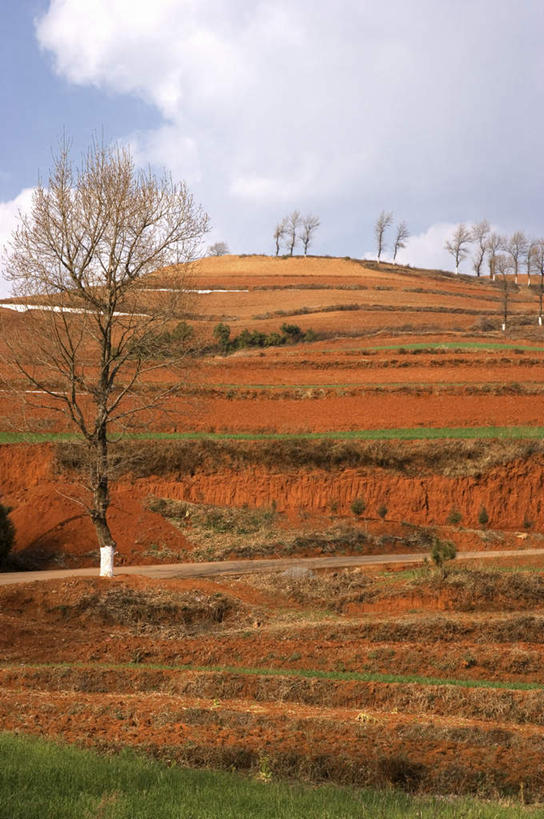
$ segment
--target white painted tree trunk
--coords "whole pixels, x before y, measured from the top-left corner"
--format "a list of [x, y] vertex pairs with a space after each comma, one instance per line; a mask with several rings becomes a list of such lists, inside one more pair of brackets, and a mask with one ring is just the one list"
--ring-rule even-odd
[[100, 577], [113, 577], [114, 573], [114, 555], [115, 549], [111, 546], [107, 546], [103, 547], [100, 547]]
[[505, 332], [506, 330], [506, 324], [504, 323], [502, 323], [502, 331]]
[[542, 316], [543, 315], [539, 315], [538, 318], [538, 322], [539, 326], [542, 326], [543, 321]]

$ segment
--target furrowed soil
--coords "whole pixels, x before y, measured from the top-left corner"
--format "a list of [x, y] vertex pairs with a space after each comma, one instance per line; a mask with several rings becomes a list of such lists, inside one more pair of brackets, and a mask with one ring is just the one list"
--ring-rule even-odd
[[4, 729], [49, 737], [110, 750], [128, 746], [179, 764], [232, 768], [259, 775], [265, 765], [271, 777], [294, 777], [311, 782], [391, 785], [415, 792], [472, 793], [494, 798], [513, 795], [531, 803], [544, 800], [542, 719], [544, 696], [541, 634], [544, 623], [544, 573], [456, 569], [443, 578], [425, 568], [415, 573], [366, 574], [358, 570], [316, 574], [295, 572], [203, 581], [157, 581], [135, 577], [54, 580], [0, 588], [0, 718]]
[[[184, 371], [150, 370], [133, 401], [148, 405], [162, 389], [179, 386], [161, 410], [143, 411], [129, 433], [199, 433], [195, 440], [128, 440], [113, 447], [111, 528], [118, 545], [117, 566], [244, 557], [429, 552], [437, 538], [453, 541], [459, 551], [517, 549], [520, 557], [493, 561], [494, 568], [376, 572], [353, 570], [315, 575], [294, 568], [283, 574], [223, 579], [159, 581], [137, 577], [57, 580], [0, 588], [0, 724], [4, 729], [58, 737], [108, 750], [128, 746], [183, 764], [231, 768], [307, 780], [400, 787], [410, 791], [506, 796], [530, 802], [544, 802], [543, 678], [544, 562], [523, 553], [543, 546], [544, 445], [540, 439], [499, 440], [497, 429], [544, 427], [544, 330], [537, 325], [538, 292], [522, 276], [510, 294], [508, 328], [502, 333], [502, 290], [489, 280], [348, 259], [243, 257], [204, 259], [183, 285], [193, 291], [176, 321], [187, 321], [195, 333]], [[0, 501], [10, 507], [17, 537], [10, 568], [80, 567], [97, 565], [96, 539], [85, 510], [87, 461], [81, 444], [51, 442], [0, 444]], [[48, 394], [29, 388], [9, 366], [6, 339], [23, 331], [27, 317], [13, 309], [15, 301], [0, 306], [0, 441], [23, 431], [47, 435], [71, 430]], [[219, 322], [229, 324], [231, 341], [244, 331], [288, 335], [286, 343], [220, 351], [213, 332]], [[137, 304], [142, 311], [180, 285], [179, 271], [170, 268], [143, 281]], [[431, 429], [440, 437], [431, 441], [379, 440], [380, 433]], [[280, 434], [282, 440], [218, 440], [214, 433]], [[450, 429], [484, 428], [487, 439], [453, 440]], [[378, 441], [335, 440], [335, 433], [373, 431]], [[59, 385], [38, 367], [34, 371], [53, 392]], [[326, 435], [325, 439], [296, 439], [309, 432]], [[91, 410], [89, 396], [82, 396], [83, 413]], [[45, 297], [32, 305], [54, 305]]]

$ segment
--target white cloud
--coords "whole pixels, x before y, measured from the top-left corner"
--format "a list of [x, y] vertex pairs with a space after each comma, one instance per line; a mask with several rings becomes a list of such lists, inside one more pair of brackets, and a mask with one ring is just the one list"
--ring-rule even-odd
[[[544, 172], [544, 158], [535, 121], [543, 62], [538, 32], [544, 33], [544, 14], [534, 1], [515, 8], [511, 0], [391, 0], [380, 4], [370, 0], [232, 0], [52, 0], [36, 26], [41, 47], [52, 55], [57, 72], [71, 82], [137, 96], [153, 104], [164, 118], [161, 128], [145, 133], [127, 134], [140, 161], [166, 165], [177, 175], [189, 180], [228, 242], [265, 248], [273, 222], [285, 207], [334, 212], [330, 234], [340, 245], [330, 252], [347, 253], [360, 236], [345, 237], [346, 216], [360, 210], [359, 226], [370, 237], [374, 215], [385, 206], [403, 214], [413, 225], [484, 217], [499, 219], [496, 208], [508, 209], [512, 185], [520, 189], [516, 201], [531, 214], [539, 211], [524, 194]], [[531, 122], [534, 128], [522, 129], [514, 123]], [[417, 236], [422, 255], [425, 240]]]
[[[6, 247], [9, 241], [10, 237], [18, 222], [19, 213], [27, 211], [30, 207], [32, 199], [33, 191], [32, 187], [22, 190], [17, 197], [12, 200], [4, 202], [0, 202], [0, 255]], [[2, 276], [2, 261], [0, 256], [0, 297], [6, 297], [10, 295], [10, 285]]]
[[[451, 256], [444, 248], [445, 243], [452, 235], [457, 225], [448, 223], [439, 223], [431, 226], [425, 231], [410, 237], [406, 242], [406, 247], [398, 252], [397, 261], [402, 264], [409, 264], [417, 267], [447, 270], [453, 270], [453, 261]], [[460, 266], [460, 272], [470, 273], [470, 260], [466, 259]]]

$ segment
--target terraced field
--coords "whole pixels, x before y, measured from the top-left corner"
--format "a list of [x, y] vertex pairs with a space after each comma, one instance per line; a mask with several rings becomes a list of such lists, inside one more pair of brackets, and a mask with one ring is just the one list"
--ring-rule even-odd
[[104, 750], [130, 746], [171, 762], [227, 768], [313, 782], [392, 785], [409, 791], [515, 797], [530, 802], [544, 798], [542, 725], [544, 686], [541, 675], [544, 581], [542, 570], [507, 573], [480, 569], [452, 571], [444, 580], [430, 570], [370, 575], [352, 569], [325, 575], [304, 572], [204, 581], [156, 581], [122, 577], [110, 582], [84, 578], [0, 589], [2, 649], [0, 713], [4, 729], [63, 739]]
[[[177, 319], [188, 322], [195, 334], [180, 390], [170, 397], [164, 412], [147, 411], [116, 450], [110, 525], [118, 544], [117, 566], [252, 557], [421, 552], [446, 539], [460, 550], [515, 550], [519, 556], [493, 560], [493, 568], [409, 571], [306, 573], [294, 568], [280, 575], [161, 582], [135, 577], [61, 580], [0, 589], [0, 722], [6, 730], [44, 735], [111, 750], [129, 745], [155, 756], [193, 766], [232, 767], [266, 778], [295, 777], [304, 781], [386, 786], [434, 794], [470, 793], [531, 803], [544, 801], [542, 718], [544, 699], [543, 657], [544, 587], [542, 562], [523, 552], [544, 543], [544, 329], [537, 324], [538, 289], [523, 280], [511, 295], [505, 332], [501, 286], [488, 281], [347, 259], [275, 259], [255, 256], [204, 260], [185, 285], [193, 292]], [[85, 456], [61, 415], [52, 415], [47, 396], [29, 391], [6, 365], [0, 348], [0, 481], [17, 530], [16, 558], [29, 568], [97, 565], [94, 531], [77, 501], [84, 500]], [[213, 331], [219, 322], [229, 324], [231, 340], [243, 333], [277, 333], [275, 345], [220, 349]], [[137, 303], [141, 310], [177, 284], [176, 271], [168, 270], [147, 280]], [[155, 370], [143, 380], [140, 399], [177, 384], [179, 372]], [[4, 333], [16, 332], [26, 319], [14, 302], [0, 307]]]

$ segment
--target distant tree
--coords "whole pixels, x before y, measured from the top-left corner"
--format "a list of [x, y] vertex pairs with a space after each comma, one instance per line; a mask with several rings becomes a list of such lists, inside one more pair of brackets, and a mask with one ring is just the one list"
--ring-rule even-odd
[[525, 254], [525, 262], [527, 277], [527, 285], [530, 289], [531, 285], [531, 275], [533, 268], [534, 257], [535, 247], [536, 243], [534, 239], [528, 239], [527, 246]]
[[277, 224], [274, 230], [273, 236], [275, 241], [275, 248], [276, 252], [275, 255], [278, 256], [279, 255], [280, 247], [281, 243], [285, 237], [287, 230], [287, 220], [284, 218]]
[[289, 255], [293, 256], [294, 249], [299, 238], [298, 231], [300, 227], [302, 218], [299, 210], [295, 210], [286, 218], [286, 226], [287, 246], [289, 251]]
[[504, 237], [496, 232], [491, 232], [487, 238], [486, 247], [488, 255], [488, 262], [490, 277], [493, 282], [495, 279], [496, 258], [498, 251], [504, 249], [506, 242]]
[[473, 225], [471, 231], [471, 240], [477, 246], [473, 258], [473, 269], [477, 276], [480, 277], [482, 268], [487, 250], [487, 238], [490, 232], [490, 226], [487, 220], [485, 219]]
[[538, 296], [539, 300], [538, 323], [541, 327], [543, 323], [543, 304], [544, 282], [544, 239], [540, 239], [533, 242], [532, 249], [532, 266], [539, 275]]
[[229, 247], [225, 242], [219, 241], [209, 246], [207, 251], [207, 255], [211, 257], [216, 256], [223, 256], [229, 254]]
[[497, 254], [495, 258], [495, 274], [500, 276], [502, 295], [502, 302], [503, 314], [502, 331], [505, 332], [507, 328], [508, 320], [509, 297], [512, 286], [510, 279], [510, 274], [513, 268], [513, 264], [511, 258], [507, 253]]
[[305, 215], [302, 220], [302, 231], [300, 237], [304, 251], [304, 255], [307, 255], [307, 252], [313, 238], [313, 235], [320, 225], [320, 221], [318, 217], [311, 215]]
[[393, 263], [395, 262], [399, 250], [406, 248], [406, 241], [410, 235], [407, 224], [403, 219], [397, 226], [394, 243]]
[[455, 262], [455, 273], [459, 274], [459, 266], [463, 259], [467, 256], [468, 252], [467, 245], [471, 243], [472, 239], [472, 232], [463, 224], [459, 224], [455, 230], [451, 238], [446, 241], [445, 248], [453, 257]]
[[515, 284], [518, 285], [519, 266], [527, 251], [529, 243], [525, 234], [521, 231], [517, 231], [512, 234], [505, 247], [506, 252], [511, 258], [513, 267]]
[[0, 567], [4, 564], [14, 543], [15, 537], [15, 527], [9, 517], [10, 509], [0, 503]]
[[385, 243], [385, 232], [391, 227], [393, 220], [393, 212], [383, 210], [377, 218], [374, 229], [375, 233], [377, 248], [377, 261], [380, 262], [382, 254], [386, 246]]

